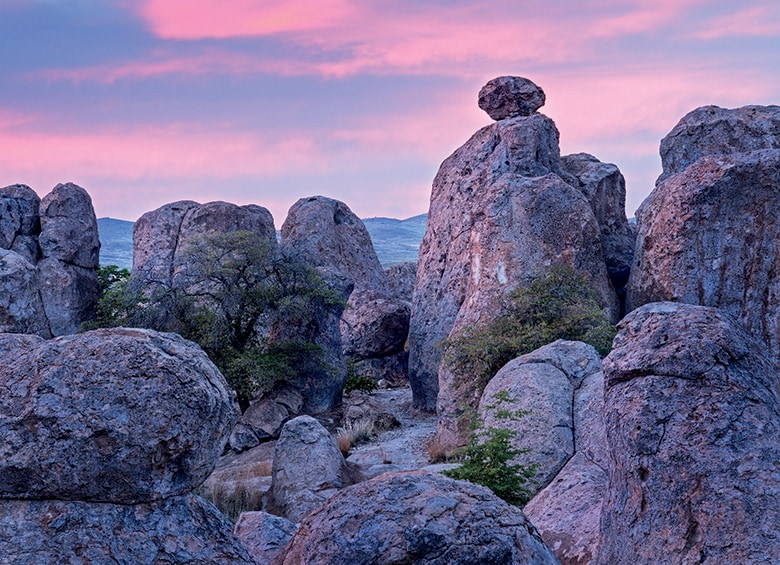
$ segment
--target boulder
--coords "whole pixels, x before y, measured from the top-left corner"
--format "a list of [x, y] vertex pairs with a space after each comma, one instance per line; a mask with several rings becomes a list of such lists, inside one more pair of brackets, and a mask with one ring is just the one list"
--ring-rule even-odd
[[580, 387], [575, 390], [573, 407], [574, 421], [574, 454], [549, 484], [532, 498], [526, 505], [523, 510], [564, 565], [581, 565], [593, 562], [600, 546], [602, 502], [606, 497], [608, 487], [607, 460], [608, 455], [604, 425], [604, 381], [602, 372], [598, 371], [585, 377]]
[[627, 221], [625, 207], [625, 180], [617, 166], [599, 161], [596, 157], [586, 153], [580, 153], [561, 157], [562, 168], [578, 181], [574, 186], [584, 194], [590, 204], [600, 228], [604, 258], [609, 276], [615, 289], [622, 289], [628, 281], [633, 257], [636, 234], [636, 228]]
[[359, 359], [352, 359], [353, 366], [355, 374], [368, 376], [375, 380], [380, 386], [385, 385], [391, 387], [409, 387], [408, 374], [408, 352], [403, 350], [395, 353], [386, 355], [379, 357]]
[[528, 79], [515, 76], [502, 76], [491, 80], [480, 90], [478, 97], [478, 105], [483, 110], [494, 120], [501, 120], [518, 116], [529, 116], [545, 104], [545, 94], [541, 88]]
[[296, 525], [284, 518], [261, 511], [254, 512], [243, 512], [236, 523], [233, 531], [235, 535], [247, 549], [250, 555], [260, 564], [270, 563], [278, 555], [297, 529]]
[[[39, 242], [43, 257], [55, 259], [62, 263], [93, 270], [99, 265], [99, 253], [100, 245], [95, 214], [89, 194], [82, 188], [72, 183], [58, 184], [40, 203], [40, 229]], [[97, 288], [97, 278], [95, 274], [95, 285]]]
[[[577, 269], [593, 281], [594, 288], [614, 318], [618, 315], [617, 300], [610, 286], [604, 261], [599, 227], [590, 204], [582, 193], [569, 183], [577, 184], [576, 178], [562, 170], [558, 142], [558, 131], [551, 119], [539, 114], [499, 121], [478, 131], [471, 139], [443, 162], [434, 180], [426, 232], [420, 248], [418, 272], [414, 291], [409, 340], [409, 376], [417, 408], [433, 411], [439, 389], [439, 343], [453, 331], [492, 315], [501, 296], [542, 269], [556, 263], [564, 263]], [[462, 399], [447, 399], [445, 405]]]
[[193, 495], [172, 496], [161, 501], [133, 505], [59, 500], [0, 500], [0, 553], [4, 562], [16, 565], [51, 565], [63, 563], [85, 563], [96, 564], [121, 563], [171, 565], [251, 564], [255, 563], [240, 542], [232, 535], [230, 522], [209, 503]]
[[15, 252], [0, 248], [0, 333], [18, 333], [35, 334], [45, 337], [51, 337], [39, 289], [39, 277], [36, 267], [23, 257]]
[[[573, 409], [576, 391], [587, 376], [599, 372], [601, 368], [601, 360], [596, 350], [591, 346], [581, 342], [559, 340], [511, 361], [500, 370], [486, 386], [479, 403], [478, 415], [486, 428], [504, 428], [513, 430], [516, 434], [512, 442], [514, 448], [528, 450], [513, 461], [527, 466], [533, 464], [538, 466], [533, 480], [537, 491], [550, 483], [575, 452], [575, 415]], [[516, 418], [501, 417], [506, 411], [521, 412], [526, 414]], [[504, 395], [508, 400], [499, 400]]]
[[82, 322], [93, 318], [100, 295], [100, 288], [95, 268], [87, 268], [72, 264], [65, 263], [54, 258], [47, 257], [38, 262], [38, 288], [51, 335], [59, 336], [77, 333]]
[[351, 479], [347, 464], [335, 441], [326, 429], [315, 419], [309, 416], [300, 416], [287, 422], [283, 428], [275, 448], [272, 472], [272, 482], [267, 501], [268, 511], [297, 523], [301, 518], [320, 505], [340, 489], [350, 484]]
[[780, 369], [780, 235], [780, 148], [702, 157], [682, 171], [662, 179], [637, 211], [638, 234], [635, 257], [627, 294], [627, 309], [632, 310], [644, 304], [660, 301], [672, 301], [718, 308], [735, 317], [753, 336], [767, 344], [775, 367]]
[[666, 137], [661, 141], [660, 150], [663, 172], [659, 180], [683, 171], [700, 158], [706, 156], [728, 155], [767, 149], [780, 149], [780, 106], [758, 106], [754, 105], [733, 109], [726, 109], [715, 106], [706, 106], [698, 108], [684, 116]]
[[621, 321], [612, 352], [604, 361], [605, 389], [605, 422], [609, 451], [609, 487], [601, 522], [601, 547], [595, 563], [780, 563], [780, 405], [777, 374], [764, 354], [765, 348], [724, 312], [708, 307], [670, 303], [652, 303], [635, 310]]
[[242, 415], [230, 436], [230, 446], [235, 451], [240, 452], [258, 445], [262, 442], [278, 437], [284, 423], [299, 414], [303, 406], [303, 397], [300, 391], [288, 386], [279, 386], [252, 403]]
[[17, 184], [0, 188], [0, 248], [15, 251], [32, 264], [36, 264], [40, 256], [37, 237], [40, 232], [40, 219], [39, 215], [40, 199], [36, 193], [28, 186], [21, 184]]
[[417, 273], [417, 261], [408, 261], [388, 267], [385, 271], [390, 291], [390, 295], [401, 300], [411, 303], [413, 291]]
[[457, 564], [464, 565], [490, 563], [513, 564], [528, 563], [541, 564], [558, 562], [532, 525], [520, 510], [496, 497], [489, 489], [464, 481], [455, 481], [441, 475], [416, 472], [389, 473], [342, 490], [302, 520], [299, 528], [274, 562], [278, 565], [309, 563], [372, 563], [376, 564], [423, 563], [434, 565]]
[[373, 291], [355, 290], [350, 297], [350, 301], [357, 305], [346, 307], [341, 319], [342, 348], [344, 355], [359, 359], [385, 356], [402, 351], [407, 340], [409, 327], [410, 307], [408, 303], [379, 294]]
[[389, 290], [386, 276], [378, 260], [369, 234], [363, 223], [343, 202], [322, 196], [314, 196], [298, 200], [290, 209], [281, 229], [281, 245], [316, 266], [342, 272], [352, 278], [356, 290], [370, 290], [387, 295]]
[[27, 347], [14, 336], [0, 336], [3, 361], [0, 365], [0, 386], [5, 392], [0, 402], [0, 498], [77, 500], [129, 504], [152, 501], [188, 492], [203, 482], [213, 469], [237, 417], [231, 392], [221, 374], [200, 348], [174, 334], [163, 334], [148, 330], [115, 328], [56, 338], [48, 341], [32, 342]]

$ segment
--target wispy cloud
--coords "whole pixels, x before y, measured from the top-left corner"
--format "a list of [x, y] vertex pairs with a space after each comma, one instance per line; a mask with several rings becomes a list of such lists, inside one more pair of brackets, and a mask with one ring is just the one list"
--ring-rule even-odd
[[696, 38], [708, 40], [720, 39], [726, 37], [775, 36], [780, 35], [780, 5], [774, 0], [770, 0], [768, 4], [739, 9], [732, 13], [714, 18], [707, 21], [702, 30], [694, 34]]

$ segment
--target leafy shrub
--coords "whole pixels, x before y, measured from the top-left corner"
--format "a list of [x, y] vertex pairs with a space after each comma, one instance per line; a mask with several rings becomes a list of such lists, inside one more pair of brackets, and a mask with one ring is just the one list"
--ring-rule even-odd
[[[511, 441], [516, 437], [516, 432], [505, 428], [485, 428], [483, 422], [477, 418], [473, 410], [466, 409], [466, 415], [470, 414], [472, 431], [467, 445], [455, 454], [457, 460], [461, 462], [461, 466], [442, 472], [447, 476], [454, 479], [465, 480], [488, 487], [500, 498], [513, 505], [522, 506], [529, 501], [535, 491], [528, 486], [532, 483], [537, 468], [536, 464], [526, 465], [510, 463], [516, 457], [529, 450], [513, 448]], [[500, 404], [509, 400], [508, 393], [496, 395], [497, 404], [487, 408], [496, 409], [495, 417], [499, 419], [509, 419], [516, 420], [526, 414], [519, 411], [510, 411], [500, 408]]]
[[597, 295], [585, 277], [572, 268], [564, 265], [558, 265], [534, 279], [526, 286], [518, 287], [509, 293], [499, 314], [485, 325], [466, 327], [459, 335], [443, 340], [444, 360], [460, 378], [473, 380], [480, 392], [500, 368], [512, 359], [559, 339], [576, 340], [592, 344], [603, 356], [609, 352], [616, 330], [599, 304]]
[[369, 394], [377, 389], [377, 381], [371, 376], [359, 373], [356, 365], [354, 361], [348, 360], [346, 361], [347, 371], [347, 375], [344, 389], [344, 393], [347, 394], [355, 390], [361, 391]]

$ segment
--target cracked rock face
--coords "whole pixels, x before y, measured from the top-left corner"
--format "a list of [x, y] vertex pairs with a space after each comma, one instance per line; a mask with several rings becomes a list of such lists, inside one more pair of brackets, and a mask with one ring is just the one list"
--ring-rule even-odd
[[424, 563], [428, 565], [527, 564], [558, 564], [557, 560], [550, 549], [545, 545], [536, 529], [519, 509], [497, 498], [489, 489], [464, 481], [455, 481], [441, 475], [415, 471], [400, 473], [388, 473], [340, 491], [322, 506], [304, 518], [294, 536], [274, 562], [278, 565], [297, 565], [303, 563], [326, 563], [335, 564], [368, 563], [383, 565], [406, 563]]
[[765, 348], [750, 337], [734, 319], [714, 308], [672, 303], [652, 303], [635, 310], [621, 321], [611, 354], [604, 360], [606, 433], [611, 454], [609, 469], [610, 485], [602, 517], [602, 545], [596, 563], [780, 563], [780, 409], [778, 376], [764, 354]]

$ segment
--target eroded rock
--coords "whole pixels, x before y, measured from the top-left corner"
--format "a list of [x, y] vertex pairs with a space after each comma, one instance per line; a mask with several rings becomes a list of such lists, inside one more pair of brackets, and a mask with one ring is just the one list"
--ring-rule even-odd
[[246, 548], [257, 563], [269, 563], [278, 555], [297, 529], [296, 525], [284, 518], [261, 511], [255, 512], [243, 512], [236, 523], [234, 529], [234, 534]]
[[545, 102], [545, 94], [541, 88], [528, 79], [515, 76], [502, 76], [491, 80], [480, 90], [478, 98], [478, 105], [483, 110], [494, 120], [501, 120], [518, 116], [529, 116], [538, 110]]

